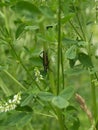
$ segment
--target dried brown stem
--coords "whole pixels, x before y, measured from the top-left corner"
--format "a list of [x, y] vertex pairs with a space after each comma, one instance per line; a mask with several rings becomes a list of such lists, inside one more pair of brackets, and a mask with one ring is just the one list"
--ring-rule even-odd
[[80, 105], [81, 109], [85, 112], [88, 117], [88, 120], [89, 118], [91, 125], [93, 122], [93, 117], [91, 111], [89, 110], [83, 97], [78, 94], [76, 94], [75, 97], [78, 102]]

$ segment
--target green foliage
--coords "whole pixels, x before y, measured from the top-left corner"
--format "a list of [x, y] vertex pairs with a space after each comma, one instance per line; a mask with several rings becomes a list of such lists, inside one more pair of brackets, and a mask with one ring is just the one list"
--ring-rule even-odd
[[89, 68], [92, 67], [93, 67], [91, 59], [87, 54], [83, 53], [79, 53], [79, 59], [80, 61], [83, 65], [84, 66], [88, 68], [89, 66]]
[[80, 122], [78, 117], [77, 114], [77, 109], [72, 106], [68, 106], [66, 110], [66, 112], [64, 112], [64, 116], [66, 117], [66, 121], [64, 121], [68, 124], [67, 127], [69, 130], [75, 129], [78, 130], [80, 126]]
[[[4, 102], [9, 101], [10, 97], [21, 91], [21, 103], [17, 105], [16, 109], [9, 111], [0, 113], [0, 129], [5, 130], [34, 130], [47, 130], [51, 129], [66, 130], [86, 130], [90, 129], [94, 130], [97, 125], [97, 118], [98, 113], [97, 108], [97, 97], [96, 93], [98, 84], [97, 69], [98, 64], [95, 55], [97, 51], [97, 32], [98, 34], [97, 27], [98, 18], [97, 10], [98, 2], [93, 0], [53, 0], [1, 0], [0, 3], [0, 70], [0, 102]], [[75, 97], [76, 92], [80, 93], [86, 100], [86, 104], [81, 106], [81, 101], [77, 104]], [[86, 117], [90, 108], [92, 115], [92, 122], [89, 123], [88, 119]], [[86, 110], [84, 110], [83, 106], [87, 106]], [[36, 72], [35, 71], [36, 66], [38, 68]], [[46, 67], [47, 71], [44, 71]], [[2, 107], [1, 103], [0, 108]]]
[[16, 3], [15, 6], [10, 7], [17, 13], [22, 16], [30, 17], [33, 18], [35, 16], [39, 15], [40, 13], [39, 9], [34, 5], [32, 3], [25, 1], [20, 1]]
[[65, 108], [70, 104], [67, 102], [68, 101], [63, 98], [59, 96], [57, 96], [53, 98], [52, 103], [57, 107], [61, 109]]
[[76, 46], [74, 45], [72, 46], [66, 51], [66, 55], [68, 59], [75, 59], [76, 57]]
[[67, 87], [60, 92], [60, 96], [67, 100], [71, 100], [70, 99], [73, 95], [75, 90], [74, 89], [73, 87], [69, 86]]
[[26, 25], [22, 23], [22, 24], [19, 25], [16, 31], [16, 39], [21, 35], [24, 30], [24, 29]]
[[14, 112], [13, 114], [9, 115], [8, 116], [4, 122], [3, 120], [0, 124], [2, 127], [2, 125], [5, 126], [12, 126], [19, 125], [17, 126], [22, 127], [28, 123], [32, 118], [32, 114], [30, 113], [28, 114], [23, 112], [19, 113], [21, 112]]

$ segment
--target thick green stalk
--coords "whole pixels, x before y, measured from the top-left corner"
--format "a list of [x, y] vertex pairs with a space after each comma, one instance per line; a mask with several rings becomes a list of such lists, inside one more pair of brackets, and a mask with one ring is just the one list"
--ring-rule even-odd
[[58, 56], [57, 69], [57, 96], [59, 94], [60, 86], [60, 71], [61, 57], [61, 0], [58, 0], [59, 7], [58, 8]]
[[62, 110], [58, 109], [57, 109], [57, 114], [60, 127], [60, 130], [65, 130], [64, 121], [63, 115], [62, 114]]
[[[61, 0], [58, 0], [58, 56], [57, 69], [57, 96], [59, 94], [60, 90], [60, 85], [61, 87], [60, 80], [60, 74], [61, 60], [61, 55], [62, 57], [61, 52], [62, 52], [61, 49], [62, 51], [61, 47], [62, 49], [61, 40]], [[60, 130], [65, 130], [64, 125], [64, 118], [62, 114], [62, 110], [58, 109], [57, 110], [58, 121], [60, 126]], [[63, 61], [62, 63], [62, 68], [63, 66]]]
[[[55, 81], [53, 72], [50, 70], [49, 73], [49, 79], [51, 88], [50, 88], [53, 94], [56, 95], [56, 92]], [[51, 69], [51, 68], [50, 67], [50, 69]]]
[[97, 107], [96, 94], [96, 87], [94, 82], [93, 81], [95, 78], [94, 74], [92, 74], [92, 71], [90, 75], [91, 79], [91, 86], [92, 100], [92, 108], [94, 115], [95, 123], [97, 119]]

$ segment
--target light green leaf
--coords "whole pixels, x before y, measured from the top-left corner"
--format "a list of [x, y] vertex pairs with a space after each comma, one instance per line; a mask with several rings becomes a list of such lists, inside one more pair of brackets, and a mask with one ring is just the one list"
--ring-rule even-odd
[[33, 31], [39, 29], [39, 27], [37, 26], [26, 26], [25, 29], [27, 31]]
[[76, 51], [77, 47], [78, 46], [74, 45], [72, 46], [66, 51], [66, 55], [68, 59], [75, 59], [76, 55]]
[[53, 99], [54, 95], [52, 93], [48, 92], [40, 92], [38, 95], [39, 98], [45, 101], [51, 101]]
[[88, 45], [88, 43], [84, 41], [79, 41], [78, 44], [80, 46], [84, 46]]
[[81, 52], [81, 53], [78, 54], [78, 58], [82, 65], [88, 68], [93, 67], [92, 61], [90, 56], [87, 54]]
[[75, 88], [68, 86], [70, 87], [66, 87], [63, 91], [60, 91], [62, 92], [58, 95], [65, 99], [68, 100], [73, 96], [75, 90], [73, 89]]
[[49, 18], [53, 20], [53, 13], [51, 9], [46, 6], [42, 6], [41, 5], [40, 10], [45, 17], [45, 18]]
[[69, 104], [69, 102], [65, 99], [60, 96], [55, 96], [52, 100], [52, 104], [61, 109], [66, 108]]
[[63, 45], [68, 46], [77, 45], [78, 41], [77, 40], [67, 39], [69, 38], [64, 38], [63, 41]]

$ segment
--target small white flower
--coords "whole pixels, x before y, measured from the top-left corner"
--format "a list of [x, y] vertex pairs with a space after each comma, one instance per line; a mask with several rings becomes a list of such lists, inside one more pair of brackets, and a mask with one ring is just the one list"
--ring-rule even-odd
[[16, 108], [19, 103], [20, 105], [21, 95], [19, 92], [18, 94], [14, 95], [13, 99], [9, 99], [8, 102], [2, 103], [0, 105], [0, 112], [9, 112], [7, 111], [14, 110]]
[[11, 104], [10, 106], [10, 110], [13, 110], [17, 107], [16, 104]]
[[8, 106], [8, 103], [6, 101], [5, 106]]
[[43, 77], [40, 73], [40, 72], [36, 66], [34, 70], [35, 77], [36, 79], [35, 78], [36, 82], [40, 82], [40, 80], [43, 80]]
[[10, 99], [9, 98], [8, 103], [12, 103], [12, 100]]

